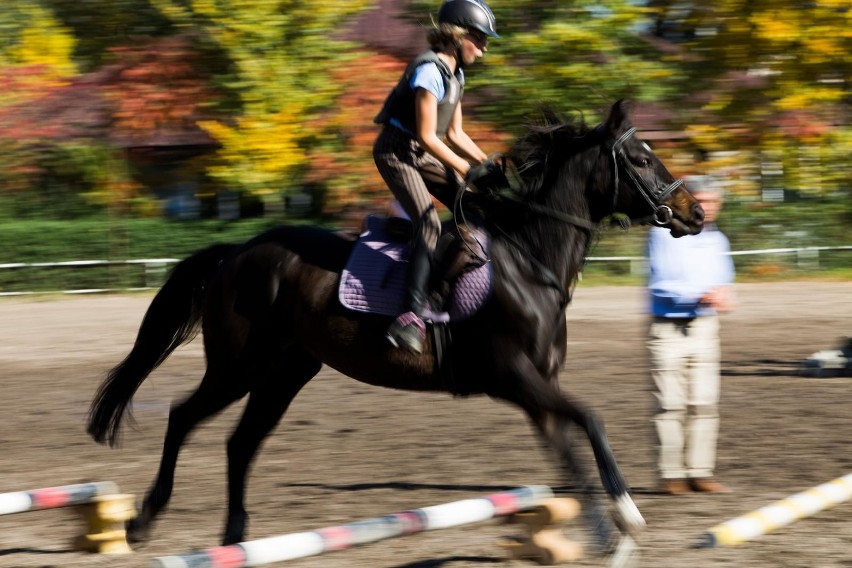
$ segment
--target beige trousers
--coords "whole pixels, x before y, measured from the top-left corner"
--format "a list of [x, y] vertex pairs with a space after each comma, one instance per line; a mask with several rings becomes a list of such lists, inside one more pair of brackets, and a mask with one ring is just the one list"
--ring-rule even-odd
[[719, 422], [718, 402], [720, 395], [720, 361], [719, 318], [715, 316], [704, 316], [691, 319], [653, 318], [650, 327], [648, 344], [654, 392], [656, 402], [654, 420], [658, 444], [658, 469], [662, 479], [711, 477], [714, 471]]

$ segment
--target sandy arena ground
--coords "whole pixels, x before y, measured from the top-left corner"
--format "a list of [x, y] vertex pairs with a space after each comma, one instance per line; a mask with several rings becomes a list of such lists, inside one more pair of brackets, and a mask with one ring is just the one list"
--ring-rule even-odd
[[[649, 526], [639, 540], [642, 567], [852, 567], [852, 501], [735, 548], [696, 549], [691, 547], [709, 527], [852, 471], [852, 378], [810, 379], [797, 374], [802, 360], [817, 350], [836, 348], [841, 337], [852, 334], [852, 283], [738, 284], [739, 309], [723, 318], [723, 401], [718, 476], [736, 490], [731, 495], [670, 497], [657, 494], [644, 337], [643, 292], [640, 288], [579, 287], [569, 311], [569, 359], [561, 378], [563, 387], [603, 415], [613, 446]], [[519, 411], [483, 398], [455, 399], [445, 395], [415, 394], [370, 388], [326, 369], [304, 389], [260, 455], [249, 486], [250, 539], [307, 530], [404, 510], [454, 501], [525, 484], [563, 485], [554, 461], [542, 451]], [[139, 391], [135, 400], [136, 429], [127, 428], [121, 450], [98, 446], [84, 434], [84, 420], [92, 395], [103, 376], [129, 350], [150, 295], [0, 300], [0, 356], [3, 410], [0, 415], [0, 493], [97, 480], [114, 480], [124, 492], [142, 495], [156, 472], [169, 405], [195, 388], [204, 366], [199, 340], [179, 350]], [[0, 516], [0, 567], [145, 567], [152, 557], [217, 545], [225, 514], [224, 443], [240, 409], [237, 405], [199, 429], [182, 453], [172, 504], [155, 527], [151, 540], [129, 556], [106, 557], [71, 551], [69, 542], [82, 526], [68, 509]], [[532, 566], [507, 561], [495, 540], [518, 532], [513, 527], [491, 522], [375, 543], [355, 549], [281, 564], [295, 568], [482, 568], [486, 566]], [[580, 523], [566, 524], [567, 536], [584, 542], [588, 538]], [[591, 555], [574, 566], [600, 566], [602, 560]]]

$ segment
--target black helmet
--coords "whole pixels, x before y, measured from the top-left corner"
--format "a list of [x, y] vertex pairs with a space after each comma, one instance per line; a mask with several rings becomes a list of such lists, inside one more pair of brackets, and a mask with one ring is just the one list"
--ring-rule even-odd
[[442, 5], [438, 14], [439, 23], [451, 23], [465, 28], [477, 30], [493, 38], [499, 37], [496, 31], [496, 22], [493, 14], [489, 7], [481, 0], [446, 0]]

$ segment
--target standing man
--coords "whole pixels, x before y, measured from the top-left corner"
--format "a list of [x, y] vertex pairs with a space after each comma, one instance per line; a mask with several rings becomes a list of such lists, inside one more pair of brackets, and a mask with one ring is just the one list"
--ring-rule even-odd
[[733, 306], [734, 269], [728, 240], [714, 223], [722, 203], [722, 188], [709, 176], [690, 176], [685, 179], [686, 187], [705, 210], [705, 226], [701, 234], [675, 239], [663, 228], [651, 228], [648, 239], [648, 254], [650, 266], [649, 285], [651, 318], [648, 345], [656, 406], [654, 421], [658, 444], [658, 469], [663, 492], [669, 494], [684, 494], [690, 491], [724, 493], [731, 490], [714, 478], [717, 439], [719, 427], [720, 363], [719, 313], [729, 311]]

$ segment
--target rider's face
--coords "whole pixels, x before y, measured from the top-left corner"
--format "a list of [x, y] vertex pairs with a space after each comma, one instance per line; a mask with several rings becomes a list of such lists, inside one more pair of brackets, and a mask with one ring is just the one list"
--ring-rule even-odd
[[462, 41], [462, 46], [461, 53], [465, 65], [469, 65], [473, 63], [484, 54], [487, 50], [488, 37], [484, 34], [476, 30], [472, 30], [467, 33]]

